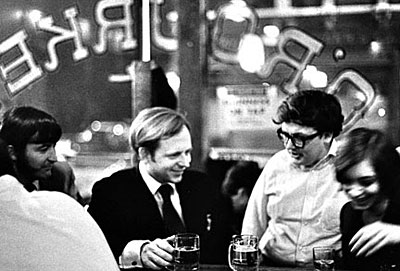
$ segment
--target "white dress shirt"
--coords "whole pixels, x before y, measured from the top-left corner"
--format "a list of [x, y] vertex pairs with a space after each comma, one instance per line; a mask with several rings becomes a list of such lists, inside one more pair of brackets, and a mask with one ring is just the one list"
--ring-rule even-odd
[[312, 246], [332, 246], [337, 249], [341, 249], [340, 217], [340, 211], [342, 207], [348, 200], [344, 192], [340, 190], [340, 184], [336, 181], [333, 160], [333, 151], [331, 150], [327, 156], [312, 168], [300, 168], [290, 163], [290, 157], [285, 149], [276, 154], [268, 161], [256, 183], [248, 203], [243, 223], [242, 233], [257, 235], [260, 239], [259, 246], [263, 254], [276, 261], [290, 265], [303, 266], [312, 265]]

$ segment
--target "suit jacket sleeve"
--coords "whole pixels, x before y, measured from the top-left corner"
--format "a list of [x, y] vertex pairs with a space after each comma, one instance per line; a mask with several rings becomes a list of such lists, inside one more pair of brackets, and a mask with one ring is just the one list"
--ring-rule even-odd
[[120, 214], [122, 210], [119, 206], [119, 202], [118, 202], [113, 198], [113, 194], [110, 190], [110, 184], [107, 178], [98, 182], [93, 186], [92, 193], [92, 198], [89, 206], [88, 211], [92, 216], [98, 224], [102, 230], [111, 248], [116, 259], [120, 256], [126, 244], [125, 239], [123, 234], [123, 230], [119, 225], [123, 225], [123, 221], [120, 221], [124, 218]]

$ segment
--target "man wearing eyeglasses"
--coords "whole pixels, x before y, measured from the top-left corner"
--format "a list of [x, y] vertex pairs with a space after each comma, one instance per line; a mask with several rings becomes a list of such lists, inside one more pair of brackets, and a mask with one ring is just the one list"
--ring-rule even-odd
[[340, 240], [339, 215], [341, 207], [348, 201], [336, 180], [333, 159], [335, 154], [336, 144], [334, 138], [340, 134], [344, 118], [339, 101], [332, 95], [318, 90], [307, 90], [298, 92], [287, 97], [278, 108], [273, 122], [280, 126], [277, 132], [278, 137], [282, 142], [285, 149], [272, 156], [264, 168], [254, 188], [248, 203], [243, 223], [242, 234], [253, 234], [258, 236], [260, 240], [260, 247], [263, 257], [263, 264], [268, 265], [291, 266], [312, 266], [313, 258], [312, 248], [319, 246], [332, 246], [340, 251]]

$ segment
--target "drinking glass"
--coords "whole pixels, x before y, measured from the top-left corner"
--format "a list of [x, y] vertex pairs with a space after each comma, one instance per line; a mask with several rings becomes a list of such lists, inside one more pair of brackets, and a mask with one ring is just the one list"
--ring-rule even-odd
[[228, 263], [230, 268], [234, 271], [258, 271], [259, 263], [258, 238], [254, 235], [234, 235], [230, 244], [228, 254]]
[[330, 247], [314, 247], [313, 250], [313, 258], [315, 270], [320, 271], [333, 271], [335, 266], [335, 262], [334, 260], [335, 256], [335, 252], [334, 248]]
[[190, 271], [199, 269], [200, 251], [200, 240], [199, 235], [192, 233], [182, 233], [180, 234], [176, 234], [174, 240], [174, 249], [173, 253], [174, 259], [174, 271]]

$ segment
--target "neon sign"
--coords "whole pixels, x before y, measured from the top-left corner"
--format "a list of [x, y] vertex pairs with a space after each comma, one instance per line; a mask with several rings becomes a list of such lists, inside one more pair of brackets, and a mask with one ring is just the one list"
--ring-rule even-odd
[[[290, 67], [293, 70], [289, 77], [282, 85], [283, 90], [288, 94], [298, 92], [298, 84], [299, 85], [306, 67], [312, 63], [313, 58], [320, 55], [325, 45], [322, 42], [301, 30], [294, 27], [290, 27], [282, 30], [277, 39], [274, 53], [269, 55], [265, 56], [264, 52], [260, 55], [265, 57], [263, 63], [259, 69], [255, 71], [259, 77], [267, 79], [271, 76], [278, 64], [283, 64]], [[212, 53], [215, 58], [222, 62], [234, 64], [239, 64], [239, 52], [241, 44], [247, 35], [254, 37], [257, 21], [257, 17], [250, 7], [242, 5], [244, 1], [234, 0], [229, 3], [220, 7], [217, 13], [213, 34], [212, 49]], [[373, 103], [375, 98], [375, 91], [373, 87], [361, 74], [351, 69], [347, 69], [342, 71], [330, 82], [325, 90], [330, 93], [335, 94], [339, 89], [341, 84], [346, 82], [351, 84], [362, 93], [363, 97], [361, 104], [353, 108], [349, 115], [346, 118], [344, 125], [344, 131], [350, 127], [365, 114]], [[291, 54], [288, 48], [289, 44], [296, 44], [305, 50], [300, 58]], [[243, 30], [235, 39], [230, 31], [238, 28]], [[261, 50], [266, 50], [266, 45]], [[230, 27], [223, 27], [228, 24]]]
[[[72, 41], [74, 46], [72, 57], [75, 62], [82, 61], [90, 56], [90, 49], [98, 55], [105, 53], [107, 49], [107, 33], [115, 28], [123, 29], [123, 37], [121, 45], [123, 50], [129, 50], [137, 48], [137, 41], [133, 36], [133, 29], [134, 23], [131, 11], [134, 0], [102, 0], [97, 2], [94, 11], [97, 27], [97, 42], [90, 48], [84, 44], [82, 37], [82, 31], [79, 24], [79, 12], [76, 6], [63, 10], [64, 19], [68, 22], [69, 28], [65, 28], [55, 25], [53, 17], [49, 16], [40, 19], [36, 25], [37, 30], [47, 32], [54, 35], [47, 43], [48, 60], [41, 66], [35, 61], [35, 57], [29, 49], [26, 42], [29, 37], [25, 30], [20, 30], [0, 43], [0, 55], [8, 54], [16, 49], [20, 53], [9, 62], [0, 62], [0, 74], [9, 95], [14, 96], [44, 76], [46, 72], [54, 72], [60, 66], [56, 46], [67, 41]], [[322, 42], [296, 28], [284, 29], [279, 36], [276, 53], [267, 57], [262, 67], [257, 73], [260, 77], [267, 78], [273, 73], [274, 67], [280, 63], [290, 66], [294, 71], [289, 79], [284, 83], [283, 87], [289, 94], [298, 91], [297, 87], [302, 73], [307, 65], [311, 63], [313, 58], [319, 55], [323, 48]], [[363, 107], [356, 109], [361, 112], [370, 106], [375, 96], [373, 87], [362, 75], [352, 70], [344, 70], [329, 83], [328, 90], [332, 92], [337, 88], [339, 83], [347, 81], [354, 85], [363, 92], [366, 98]], [[224, 61], [232, 63], [237, 62], [235, 48], [219, 40], [224, 37], [223, 32], [218, 29], [219, 25], [223, 25], [223, 21], [216, 20], [221, 23], [216, 24], [213, 39], [215, 44], [213, 54], [218, 56]], [[153, 25], [153, 39], [158, 41], [154, 43], [168, 51], [174, 51], [178, 49], [176, 39], [162, 37], [158, 23]], [[306, 49], [304, 57], [300, 60], [287, 53], [286, 47], [289, 42], [296, 42]], [[248, 32], [253, 32], [256, 19], [249, 10], [244, 7], [240, 15], [248, 18], [249, 26], [244, 29]], [[110, 19], [105, 16], [105, 11], [114, 8], [121, 8], [124, 14], [118, 19]], [[152, 22], [159, 20], [159, 6], [164, 2], [161, 0], [153, 0]], [[15, 71], [20, 71], [17, 75]], [[357, 114], [353, 117], [357, 119]]]
[[[0, 61], [0, 75], [9, 96], [13, 97], [30, 85], [44, 76], [46, 72], [54, 72], [59, 66], [59, 60], [55, 46], [67, 41], [73, 41], [74, 49], [72, 56], [75, 62], [81, 61], [89, 57], [89, 48], [84, 44], [82, 36], [82, 31], [79, 21], [79, 7], [75, 6], [64, 10], [63, 15], [65, 20], [68, 22], [69, 28], [65, 28], [55, 25], [53, 17], [49, 16], [40, 19], [35, 26], [37, 31], [44, 31], [54, 35], [47, 43], [47, 52], [49, 60], [43, 63], [43, 67], [35, 61], [35, 57], [29, 49], [27, 45], [28, 34], [24, 29], [18, 31], [0, 43], [0, 55], [6, 55], [16, 51], [18, 52], [17, 57], [6, 63]], [[97, 43], [91, 48], [94, 53], [98, 55], [105, 53], [107, 50], [107, 33], [116, 28], [123, 29], [123, 39], [121, 44], [122, 50], [129, 50], [136, 49], [138, 45], [136, 38], [133, 37], [133, 28], [135, 24], [133, 20], [131, 8], [135, 0], [101, 0], [96, 3], [94, 13], [95, 21], [97, 25]], [[177, 51], [177, 40], [164, 37], [159, 28], [160, 21], [159, 6], [163, 4], [163, 0], [152, 0], [153, 7], [152, 14], [153, 22], [157, 20], [157, 24], [153, 24], [154, 35], [153, 40], [155, 45], [166, 51]], [[120, 19], [110, 19], [105, 16], [106, 9], [121, 8], [123, 13]]]

